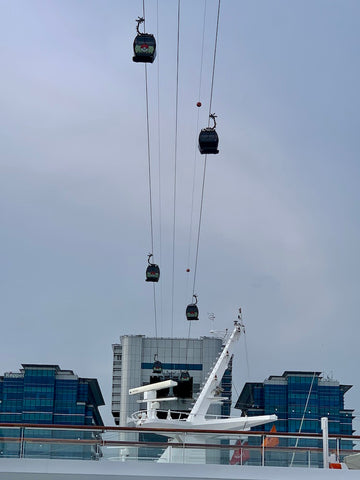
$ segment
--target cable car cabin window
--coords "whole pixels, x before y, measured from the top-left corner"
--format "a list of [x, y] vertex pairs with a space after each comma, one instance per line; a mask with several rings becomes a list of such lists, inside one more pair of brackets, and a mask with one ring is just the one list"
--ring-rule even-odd
[[153, 282], [158, 282], [160, 275], [160, 270], [158, 266], [159, 265], [151, 264], [147, 266], [146, 273], [146, 281]]
[[155, 37], [150, 34], [139, 34], [135, 37], [133, 45], [134, 53], [133, 62], [139, 62], [152, 63], [155, 59], [156, 55], [156, 44]]
[[218, 147], [219, 139], [217, 133], [214, 129], [202, 129], [199, 135], [199, 149], [201, 154], [218, 154], [219, 152]]
[[186, 311], [186, 316], [187, 320], [198, 320], [199, 315], [199, 311], [197, 305], [193, 304], [191, 304], [187, 306]]

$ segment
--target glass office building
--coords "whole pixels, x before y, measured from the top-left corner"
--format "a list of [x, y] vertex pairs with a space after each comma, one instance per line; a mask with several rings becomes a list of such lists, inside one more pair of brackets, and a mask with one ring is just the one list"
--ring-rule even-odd
[[[235, 408], [241, 409], [243, 414], [252, 415], [275, 414], [279, 417], [275, 425], [276, 431], [294, 433], [321, 433], [321, 417], [328, 417], [329, 434], [352, 435], [353, 409], [345, 409], [344, 400], [345, 393], [350, 389], [352, 385], [341, 385], [338, 381], [331, 378], [323, 378], [320, 372], [296, 371], [286, 371], [280, 376], [272, 375], [262, 383], [258, 382], [246, 383], [237, 401]], [[297, 460], [300, 454], [296, 452], [296, 457], [285, 458], [275, 452], [271, 452], [275, 463], [288, 464]], [[309, 440], [304, 439], [293, 445], [300, 448], [313, 446], [316, 450], [317, 444], [311, 445]], [[344, 441], [341, 447], [351, 449], [352, 441]], [[268, 431], [272, 428], [273, 424], [264, 425], [264, 430]], [[318, 460], [319, 467], [323, 461], [320, 454]], [[335, 447], [330, 440], [330, 448]]]
[[[8, 372], [0, 377], [0, 423], [20, 423], [54, 425], [76, 425], [81, 426], [104, 425], [98, 407], [105, 404], [97, 380], [89, 378], [80, 378], [70, 370], [62, 370], [56, 365], [22, 364], [22, 368], [19, 373]], [[61, 457], [64, 453], [52, 446], [53, 452], [48, 451], [45, 444], [29, 442], [27, 456], [32, 452], [34, 456], [47, 456]], [[90, 447], [70, 447], [66, 453], [66, 457], [91, 458], [93, 454]], [[44, 429], [27, 430], [29, 436], [44, 438], [60, 435], [62, 439], [64, 434], [59, 430]], [[0, 455], [9, 456], [18, 456], [20, 453], [16, 442], [11, 443], [7, 442], [0, 444]], [[6, 438], [15, 437], [21, 434], [21, 429], [1, 427], [1, 437]], [[76, 434], [78, 439], [90, 438], [91, 432], [80, 431]]]

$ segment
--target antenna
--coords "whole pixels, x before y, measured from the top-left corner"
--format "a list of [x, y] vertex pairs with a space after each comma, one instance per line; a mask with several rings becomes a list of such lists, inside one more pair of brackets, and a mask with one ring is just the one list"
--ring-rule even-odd
[[241, 307], [239, 307], [238, 312], [239, 312], [238, 315], [238, 322], [244, 333], [245, 333], [245, 326], [242, 319], [242, 311]]

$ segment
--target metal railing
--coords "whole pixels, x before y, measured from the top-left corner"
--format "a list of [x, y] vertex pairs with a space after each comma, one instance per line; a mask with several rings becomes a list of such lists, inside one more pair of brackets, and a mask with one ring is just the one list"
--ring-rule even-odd
[[[295, 434], [245, 431], [241, 432], [210, 430], [116, 427], [74, 426], [27, 424], [0, 424], [0, 458], [46, 458], [109, 461], [135, 461], [185, 463], [210, 463], [215, 464], [307, 467], [318, 468], [323, 467], [323, 438], [321, 434]], [[346, 456], [360, 452], [360, 436], [347, 436], [329, 435], [328, 443], [329, 451], [338, 462], [342, 462]]]

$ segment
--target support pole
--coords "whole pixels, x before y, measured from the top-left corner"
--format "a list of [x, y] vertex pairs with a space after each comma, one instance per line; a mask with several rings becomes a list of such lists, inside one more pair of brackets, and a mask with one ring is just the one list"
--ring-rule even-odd
[[329, 467], [329, 456], [328, 435], [328, 418], [326, 417], [322, 417], [321, 420], [321, 425], [323, 440], [323, 468], [328, 469]]

